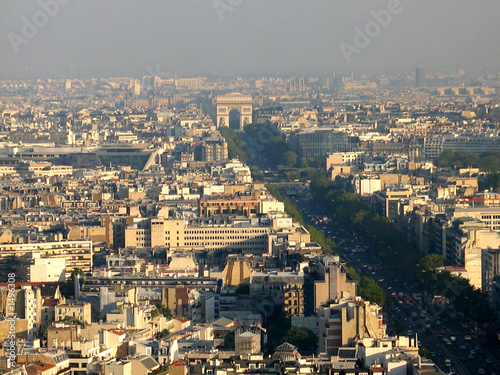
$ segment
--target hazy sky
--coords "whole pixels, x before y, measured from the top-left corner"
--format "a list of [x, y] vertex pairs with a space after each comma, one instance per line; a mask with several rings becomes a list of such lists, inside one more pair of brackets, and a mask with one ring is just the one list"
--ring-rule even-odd
[[[441, 68], [466, 69], [484, 67], [500, 70], [499, 22], [500, 0], [249, 0], [0, 0], [0, 76], [7, 77], [14, 71], [36, 71], [43, 75], [70, 76], [70, 66], [74, 76], [141, 76], [156, 70], [161, 73], [176, 72], [180, 75], [219, 73], [252, 74], [314, 74], [351, 71], [412, 72], [416, 66], [426, 67], [430, 71]], [[390, 9], [390, 19], [376, 20], [372, 12], [381, 12], [386, 16]], [[372, 36], [359, 37], [359, 30], [368, 31]], [[58, 6], [43, 9], [42, 5], [56, 2]]]

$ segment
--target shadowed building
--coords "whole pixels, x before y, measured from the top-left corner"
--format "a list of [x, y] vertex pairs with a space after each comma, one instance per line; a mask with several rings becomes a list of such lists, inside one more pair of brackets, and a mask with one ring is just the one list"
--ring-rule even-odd
[[359, 297], [341, 300], [333, 303], [326, 307], [321, 307], [317, 310], [319, 333], [319, 352], [325, 352], [329, 355], [337, 355], [340, 347], [352, 345], [355, 339], [361, 339], [369, 337], [374, 338], [381, 338], [386, 336], [386, 328], [383, 324], [383, 317], [381, 313], [381, 307], [375, 304], [373, 306], [369, 301], [364, 301]]
[[421, 68], [416, 68], [415, 77], [415, 86], [418, 87], [425, 87], [427, 83], [426, 80], [426, 74], [425, 69]]

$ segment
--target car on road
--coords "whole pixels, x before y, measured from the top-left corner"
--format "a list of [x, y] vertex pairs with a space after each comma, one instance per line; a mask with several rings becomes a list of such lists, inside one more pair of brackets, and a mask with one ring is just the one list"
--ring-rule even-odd
[[464, 340], [469, 341], [471, 340], [471, 336], [469, 335], [465, 335], [464, 338]]

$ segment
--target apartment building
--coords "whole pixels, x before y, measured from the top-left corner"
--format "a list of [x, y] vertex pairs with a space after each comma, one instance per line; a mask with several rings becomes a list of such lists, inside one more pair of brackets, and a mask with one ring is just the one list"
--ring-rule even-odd
[[63, 304], [57, 305], [55, 308], [55, 320], [56, 322], [64, 320], [65, 317], [68, 317], [76, 319], [86, 324], [91, 324], [91, 304], [88, 302], [80, 302], [82, 303], [74, 302], [71, 302]]
[[378, 192], [374, 194], [372, 204], [374, 208], [373, 211], [382, 216], [392, 219], [396, 218], [398, 215], [402, 214], [401, 210], [405, 199], [407, 199], [411, 197], [414, 192], [410, 189], [396, 189], [392, 190], [383, 190]]
[[128, 227], [125, 231], [125, 246], [137, 248], [144, 247], [166, 247], [177, 250], [191, 249], [198, 250], [212, 250], [226, 248], [230, 248], [236, 251], [259, 254], [267, 253], [270, 247], [269, 235], [273, 229], [270, 219], [240, 219], [234, 218], [217, 220], [211, 219], [195, 221], [156, 219], [139, 219], [134, 221], [134, 225]]
[[65, 269], [66, 277], [70, 276], [72, 271], [76, 268], [80, 268], [83, 272], [88, 273], [92, 271], [93, 243], [91, 240], [80, 240], [76, 241], [65, 241], [38, 243], [14, 244], [0, 244], [0, 263], [8, 262], [10, 257], [23, 257], [31, 254], [35, 254], [41, 258], [61, 258], [66, 260], [66, 267]]
[[[0, 290], [0, 312], [4, 317], [14, 313], [16, 314], [16, 323], [15, 327], [16, 333], [16, 337], [31, 341], [38, 337], [41, 322], [42, 308], [42, 298], [40, 288], [27, 285], [23, 285], [14, 291], [14, 302], [8, 296], [5, 283]], [[9, 334], [10, 325], [8, 319], [3, 319], [0, 323], [0, 340], [5, 341]], [[10, 310], [9, 304], [14, 303], [14, 311]]]
[[[309, 272], [317, 275], [318, 279], [314, 280], [314, 303], [312, 306], [316, 309], [330, 301], [337, 300], [343, 298], [350, 298], [356, 296], [356, 281], [348, 274], [344, 264], [341, 263], [338, 256], [326, 256], [321, 259], [309, 265]], [[314, 311], [310, 311], [311, 315]]]
[[434, 136], [432, 137], [425, 137], [423, 142], [424, 154], [425, 158], [430, 159], [437, 158], [441, 155], [443, 151], [444, 137], [442, 136]]
[[236, 199], [233, 197], [228, 197], [226, 198], [219, 196], [212, 198], [204, 198], [199, 200], [199, 207], [200, 217], [209, 217], [215, 215], [242, 215], [248, 217], [255, 216], [259, 211], [259, 206], [260, 200], [255, 198], [247, 197], [243, 197]]
[[270, 297], [274, 303], [278, 305], [283, 304], [283, 308], [286, 314], [297, 316], [304, 316], [304, 274], [301, 272], [275, 272], [261, 272], [253, 271], [250, 283], [250, 294], [253, 296], [261, 295]]
[[289, 142], [290, 147], [297, 153], [299, 157], [303, 157], [317, 159], [321, 159], [326, 157], [328, 153], [339, 152], [350, 152], [360, 140], [355, 137], [350, 137], [348, 133], [335, 131], [332, 129], [318, 129], [314, 128], [301, 131], [290, 135]]
[[499, 233], [488, 230], [483, 223], [476, 219], [470, 218], [460, 218], [453, 222], [451, 228], [448, 229], [446, 235], [446, 257], [450, 264], [462, 266], [467, 270], [468, 278], [473, 286], [482, 290], [482, 251], [491, 248], [498, 248], [500, 244], [500, 237]]
[[443, 144], [443, 151], [449, 150], [457, 152], [462, 151], [472, 152], [477, 154], [481, 154], [488, 151], [497, 151], [500, 147], [500, 137], [496, 136], [491, 136], [487, 134], [478, 135], [474, 134], [467, 134], [461, 135], [449, 134], [445, 136]]
[[327, 306], [321, 307], [317, 309], [318, 324], [319, 330], [319, 353], [324, 352], [328, 355], [337, 355], [340, 347], [352, 345], [355, 339], [361, 339], [369, 337], [374, 338], [382, 338], [386, 336], [386, 328], [383, 324], [383, 318], [380, 306], [370, 304], [368, 301], [364, 301], [359, 297], [339, 300]]
[[338, 153], [332, 153], [327, 155], [326, 162], [326, 168], [327, 170], [333, 166], [338, 165], [356, 165], [361, 166], [365, 163], [366, 154], [363, 152], [340, 152]]
[[486, 227], [493, 231], [500, 231], [500, 207], [488, 206], [483, 206], [481, 207], [454, 207], [447, 210], [447, 213], [454, 218], [458, 219], [459, 218], [470, 217], [478, 220], [485, 224]]
[[482, 251], [482, 287], [484, 292], [488, 293], [490, 297], [493, 296], [495, 287], [495, 277], [498, 277], [500, 274], [500, 248], [495, 249], [487, 249]]

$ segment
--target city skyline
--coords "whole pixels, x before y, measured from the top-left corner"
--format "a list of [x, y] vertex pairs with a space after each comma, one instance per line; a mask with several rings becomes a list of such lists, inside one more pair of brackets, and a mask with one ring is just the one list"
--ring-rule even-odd
[[384, 0], [330, 1], [264, 0], [99, 0], [4, 0], [0, 17], [0, 375], [367, 375], [496, 374], [500, 368], [500, 66], [500, 49], [491, 46], [499, 30], [499, 2]]

